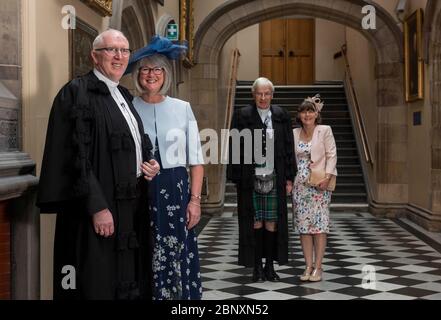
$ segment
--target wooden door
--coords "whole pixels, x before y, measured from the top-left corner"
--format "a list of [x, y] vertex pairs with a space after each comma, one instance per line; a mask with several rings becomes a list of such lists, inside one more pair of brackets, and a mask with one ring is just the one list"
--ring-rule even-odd
[[285, 19], [276, 19], [263, 22], [260, 25], [260, 75], [269, 79], [276, 85], [282, 85], [286, 83], [285, 64], [285, 38], [286, 24]]
[[286, 39], [287, 47], [286, 71], [287, 79], [287, 84], [312, 84], [314, 81], [314, 37], [315, 30], [314, 29], [314, 19], [287, 19], [287, 35]]
[[314, 82], [314, 59], [315, 25], [313, 19], [276, 19], [263, 22], [260, 25], [260, 75], [272, 80], [275, 85], [288, 85], [311, 84]]

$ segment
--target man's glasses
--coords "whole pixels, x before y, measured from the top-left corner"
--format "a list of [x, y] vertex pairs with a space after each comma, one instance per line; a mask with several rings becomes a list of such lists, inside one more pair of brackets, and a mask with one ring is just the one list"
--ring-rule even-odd
[[93, 49], [96, 51], [103, 51], [109, 55], [114, 56], [116, 56], [119, 52], [122, 56], [126, 57], [130, 55], [131, 54], [131, 50], [126, 48], [122, 48], [106, 47], [107, 48], [103, 48]]
[[151, 68], [147, 67], [141, 67], [139, 70], [139, 72], [143, 75], [148, 75], [152, 70], [153, 74], [158, 75], [162, 74], [164, 70], [162, 67], [155, 67]]
[[266, 97], [264, 98], [270, 97], [272, 96], [272, 92], [256, 92], [254, 93], [256, 97]]

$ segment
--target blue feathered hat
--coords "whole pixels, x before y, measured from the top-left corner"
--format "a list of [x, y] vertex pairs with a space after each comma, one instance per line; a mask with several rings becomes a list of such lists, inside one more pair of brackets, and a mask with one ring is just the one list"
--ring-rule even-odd
[[176, 60], [180, 58], [184, 55], [187, 50], [187, 46], [173, 43], [172, 41], [165, 37], [154, 35], [148, 45], [144, 47], [135, 52], [130, 59], [125, 74], [128, 74], [132, 72], [134, 67], [138, 61], [149, 56], [156, 54], [161, 54], [172, 60]]

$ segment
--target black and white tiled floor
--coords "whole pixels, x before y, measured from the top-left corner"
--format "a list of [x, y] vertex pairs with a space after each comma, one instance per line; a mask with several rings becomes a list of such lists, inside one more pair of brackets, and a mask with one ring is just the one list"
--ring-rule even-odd
[[[364, 213], [334, 213], [332, 217], [331, 232], [328, 237], [328, 244], [324, 261], [324, 280], [316, 283], [300, 281], [298, 277], [304, 270], [304, 262], [298, 235], [291, 231], [290, 238], [290, 261], [288, 265], [275, 267], [282, 280], [278, 282], [251, 283], [252, 270], [237, 265], [238, 230], [237, 217], [231, 214], [220, 217], [213, 217], [199, 234], [199, 244], [203, 285], [203, 299], [208, 300], [250, 299], [255, 300], [289, 300], [293, 299], [338, 300], [364, 299], [373, 300], [407, 300], [416, 299], [441, 300], [441, 253], [436, 250], [393, 221], [386, 219], [378, 219]], [[365, 281], [374, 277], [375, 281]]]

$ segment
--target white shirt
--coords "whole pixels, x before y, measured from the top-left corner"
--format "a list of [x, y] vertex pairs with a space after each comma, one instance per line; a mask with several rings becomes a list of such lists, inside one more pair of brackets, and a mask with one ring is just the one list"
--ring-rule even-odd
[[[264, 109], [257, 108], [257, 110], [261, 119], [263, 124], [265, 124], [265, 121], [268, 116], [269, 120], [266, 125], [266, 128], [267, 142], [271, 143], [275, 141], [271, 139], [273, 138], [273, 136], [272, 115], [270, 108]], [[258, 175], [268, 175], [274, 172], [274, 154], [267, 154], [266, 160], [265, 167], [262, 168], [260, 167], [255, 168], [255, 174]], [[274, 151], [274, 147], [272, 150]]]
[[261, 118], [263, 124], [265, 121], [265, 119], [268, 114], [270, 118], [271, 116], [271, 112], [270, 108], [265, 109], [261, 109], [257, 107], [257, 110]]
[[126, 101], [121, 93], [118, 88], [119, 83], [113, 81], [104, 76], [101, 72], [95, 69], [93, 71], [96, 77], [107, 85], [112, 97], [116, 103], [124, 117], [130, 129], [135, 145], [136, 150], [137, 168], [137, 177], [142, 176], [141, 168], [142, 160], [141, 137], [139, 131], [138, 124], [135, 118], [130, 110]]

